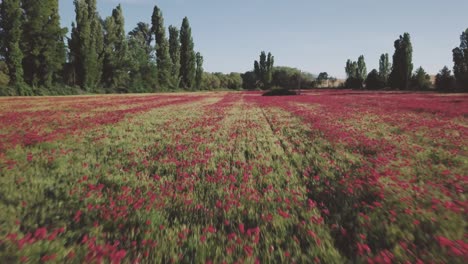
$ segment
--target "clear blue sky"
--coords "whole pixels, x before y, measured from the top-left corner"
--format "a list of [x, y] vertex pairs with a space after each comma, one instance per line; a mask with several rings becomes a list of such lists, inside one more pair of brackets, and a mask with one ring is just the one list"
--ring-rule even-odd
[[[149, 22], [155, 3], [162, 9], [166, 27], [172, 24], [179, 26], [184, 16], [189, 16], [196, 47], [205, 57], [205, 71], [243, 72], [251, 69], [261, 50], [271, 51], [275, 57], [277, 66], [293, 66], [312, 73], [326, 71], [330, 74], [339, 77], [344, 77], [344, 65], [348, 58], [356, 60], [361, 53], [365, 56], [368, 70], [378, 67], [378, 59], [381, 53], [393, 54], [393, 42], [401, 34], [408, 31], [411, 35], [414, 49], [413, 60], [415, 67], [423, 66], [429, 73], [435, 74], [445, 65], [453, 68], [451, 50], [458, 45], [461, 32], [468, 27], [468, 0], [328, 0], [324, 1], [304, 0], [119, 0], [98, 0], [98, 8], [102, 17], [109, 16], [113, 7], [121, 3], [124, 11], [127, 31], [131, 30], [139, 21]], [[72, 0], [60, 0], [60, 11], [62, 19], [62, 26], [69, 28], [75, 16]]]

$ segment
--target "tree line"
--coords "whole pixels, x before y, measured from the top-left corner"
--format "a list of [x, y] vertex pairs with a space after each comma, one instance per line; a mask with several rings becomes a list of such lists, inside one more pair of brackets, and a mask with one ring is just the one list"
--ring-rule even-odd
[[[387, 88], [403, 90], [427, 90], [432, 88], [432, 83], [430, 77], [422, 67], [417, 68], [413, 73], [414, 66], [412, 61], [413, 47], [411, 41], [410, 33], [405, 33], [394, 42], [395, 49], [391, 64], [388, 53], [382, 54], [379, 61], [379, 69], [374, 69], [368, 74], [365, 61], [363, 54], [356, 61], [348, 60], [346, 63], [345, 70], [347, 77], [345, 84], [345, 88], [360, 89], [382, 89]], [[460, 46], [455, 48], [452, 52], [454, 65], [453, 68], [454, 76], [446, 65], [436, 76], [434, 85], [436, 90], [447, 92], [454, 92], [452, 91], [464, 92], [468, 92], [468, 28], [461, 35], [460, 39], [461, 41]]]
[[90, 93], [143, 92], [151, 92], [183, 89], [192, 91], [201, 89], [204, 74], [203, 67], [203, 57], [199, 52], [195, 52], [191, 26], [187, 17], [183, 19], [180, 29], [172, 25], [168, 27], [169, 37], [167, 37], [162, 11], [155, 5], [150, 23], [140, 22], [126, 35], [125, 30], [125, 22], [121, 5], [113, 9], [110, 16], [103, 19], [97, 10], [97, 0], [75, 0], [75, 21], [71, 26], [70, 36], [67, 37], [68, 29], [61, 27], [57, 0], [2, 0], [0, 6], [0, 83], [8, 84], [10, 90], [2, 94], [12, 93], [19, 95], [48, 94], [70, 94], [80, 90]]
[[250, 90], [267, 90], [272, 88], [295, 89], [301, 88], [302, 89], [310, 89], [318, 86], [329, 80], [336, 81], [336, 78], [329, 76], [326, 72], [322, 73], [316, 78], [313, 74], [299, 70], [300, 69], [283, 66], [274, 66], [275, 59], [271, 52], [262, 51], [260, 54], [259, 59], [254, 61], [253, 70], [241, 74], [243, 89]]
[[[304, 89], [334, 85], [337, 79], [324, 72], [320, 73], [317, 77], [294, 68], [274, 66], [275, 58], [271, 53], [261, 52], [258, 60], [254, 61], [253, 70], [242, 73], [208, 73], [203, 70], [204, 58], [200, 53], [196, 52], [190, 24], [188, 18], [184, 18], [180, 28], [171, 25], [166, 29], [162, 11], [155, 5], [150, 22], [140, 22], [127, 34], [125, 30], [125, 22], [121, 5], [113, 9], [110, 16], [102, 18], [97, 10], [97, 0], [74, 0], [75, 18], [68, 36], [68, 29], [61, 27], [58, 0], [1, 0], [0, 5], [0, 95], [24, 95], [98, 93], [139, 93], [182, 90], [191, 91], [223, 88], [230, 89], [259, 89], [264, 90], [278, 87], [288, 89], [300, 88]], [[368, 74], [364, 56], [360, 56], [357, 61], [347, 60], [345, 69], [347, 77], [344, 87], [358, 89], [381, 89], [388, 88], [406, 90], [428, 90], [432, 85], [429, 76], [421, 66], [413, 71], [412, 55], [413, 51], [410, 34], [405, 33], [394, 42], [395, 51], [391, 62], [387, 53], [381, 55], [378, 69], [373, 69]], [[468, 91], [468, 29], [460, 36], [461, 44], [452, 51], [454, 64], [453, 73], [448, 67], [444, 67], [435, 78], [435, 88], [441, 91]]]

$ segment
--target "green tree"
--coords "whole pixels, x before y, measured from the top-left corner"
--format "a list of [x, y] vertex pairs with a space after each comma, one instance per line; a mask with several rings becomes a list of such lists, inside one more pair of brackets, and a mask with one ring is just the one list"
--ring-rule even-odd
[[393, 58], [393, 65], [389, 80], [391, 88], [403, 89], [405, 90], [409, 89], [413, 69], [412, 56], [413, 49], [412, 47], [410, 35], [409, 33], [403, 33], [405, 34], [398, 39], [394, 42], [395, 52]]
[[366, 88], [369, 89], [381, 89], [385, 87], [385, 81], [383, 76], [375, 69], [373, 69], [368, 75], [365, 82], [366, 84]]
[[460, 46], [453, 50], [453, 56], [454, 66], [453, 71], [457, 82], [462, 89], [462, 91], [468, 91], [468, 27], [460, 37]]
[[151, 55], [153, 49], [151, 46], [151, 44], [153, 40], [152, 32], [149, 24], [143, 22], [139, 22], [135, 28], [131, 31], [130, 31], [128, 35], [136, 41], [140, 43], [138, 44], [145, 49], [146, 54]]
[[228, 77], [229, 80], [227, 88], [230, 89], [234, 90], [238, 90], [242, 88], [242, 79], [241, 74], [233, 72], [229, 74]]
[[257, 82], [261, 89], [267, 89], [270, 87], [273, 77], [274, 61], [274, 57], [269, 51], [268, 56], [265, 51], [262, 51], [260, 55], [259, 61], [255, 61], [254, 64], [254, 73], [256, 74], [257, 78]]
[[[23, 65], [22, 67], [23, 54], [20, 48], [20, 43], [22, 32], [22, 17], [21, 0], [3, 0], [0, 4], [0, 55], [4, 57], [6, 65], [8, 69], [9, 85], [14, 86], [21, 87], [24, 81], [23, 78]], [[22, 94], [22, 91], [17, 91], [21, 94]]]
[[9, 79], [8, 68], [6, 64], [3, 60], [0, 59], [0, 94], [2, 95], [6, 95], [6, 91], [2, 91], [2, 88], [6, 89], [6, 87], [9, 83]]
[[346, 63], [345, 72], [346, 72], [347, 78], [357, 78], [357, 62], [351, 61], [349, 58]]
[[104, 41], [105, 41], [103, 73], [103, 82], [108, 92], [117, 92], [115, 91], [123, 92], [127, 90], [129, 78], [128, 71], [129, 73], [129, 62], [130, 58], [128, 48], [124, 27], [124, 20], [121, 5], [118, 5], [113, 11], [111, 16], [107, 18], [104, 23], [105, 33]]
[[198, 52], [196, 54], [196, 70], [195, 85], [196, 89], [200, 90], [202, 87], [201, 88], [203, 73], [204, 71], [203, 66], [203, 62], [204, 60], [202, 55]]
[[271, 85], [273, 87], [279, 87], [285, 89], [295, 89], [299, 87], [304, 88], [311, 88], [314, 86], [314, 82], [315, 78], [312, 74], [304, 72], [296, 68], [280, 66], [278, 67], [274, 67], [273, 72], [273, 79]]
[[202, 86], [204, 89], [211, 90], [216, 89], [221, 87], [221, 84], [219, 79], [217, 75], [210, 73], [205, 72], [203, 73], [202, 82]]
[[192, 88], [195, 77], [196, 67], [196, 63], [192, 33], [188, 18], [186, 16], [183, 20], [180, 32], [181, 49], [180, 56], [180, 67], [181, 87], [187, 89]]
[[453, 91], [455, 88], [455, 79], [451, 72], [446, 65], [437, 75], [436, 77], [435, 84], [436, 89], [440, 91], [447, 91], [445, 92]]
[[180, 80], [180, 75], [179, 77], [180, 69], [180, 48], [181, 50], [180, 43], [179, 32], [178, 28], [177, 28], [173, 26], [169, 26], [169, 51], [172, 64], [171, 71], [171, 76], [174, 81], [173, 81], [176, 85], [178, 89], [178, 87]]
[[257, 76], [255, 73], [255, 71], [248, 71], [243, 74], [241, 74], [242, 82], [242, 87], [247, 90], [253, 90], [257, 88]]
[[345, 70], [347, 75], [347, 79], [345, 83], [346, 88], [357, 89], [361, 89], [363, 88], [363, 84], [367, 76], [367, 72], [366, 65], [364, 60], [364, 56], [361, 55], [356, 63], [356, 61], [347, 60]]
[[430, 89], [431, 85], [430, 77], [421, 66], [415, 72], [412, 77], [411, 80], [411, 88], [415, 89], [416, 90], [426, 90]]
[[23, 62], [24, 74], [25, 79], [30, 85], [51, 87], [53, 83], [61, 80], [61, 72], [66, 60], [66, 51], [64, 42], [64, 38], [67, 30], [60, 27], [60, 17], [58, 11], [58, 0], [23, 0], [24, 19], [21, 46], [24, 56]]
[[388, 53], [386, 53], [381, 55], [379, 63], [379, 73], [378, 71], [381, 81], [382, 79], [385, 83], [385, 85], [387, 84], [388, 80], [391, 70], [391, 65], [389, 61], [389, 57]]
[[320, 87], [321, 86], [322, 86], [324, 82], [328, 82], [329, 76], [327, 72], [321, 72], [318, 76], [316, 80], [316, 81]]
[[103, 30], [100, 17], [96, 8], [96, 0], [74, 0], [75, 10], [75, 16], [76, 24], [72, 24], [71, 37], [68, 42], [69, 50], [69, 59], [71, 66], [72, 79], [73, 83], [88, 91], [94, 91], [100, 84], [102, 75], [104, 44]]
[[133, 93], [148, 92], [153, 92], [155, 87], [157, 87], [157, 74], [156, 65], [153, 58], [152, 33], [149, 25], [140, 21], [135, 28], [129, 33], [128, 41], [130, 61], [130, 79], [128, 91]]
[[358, 58], [357, 67], [357, 77], [361, 80], [365, 80], [367, 76], [367, 70], [365, 60], [363, 55], [362, 55]]
[[158, 79], [160, 86], [167, 88], [174, 85], [171, 81], [172, 61], [169, 52], [169, 43], [166, 37], [164, 23], [163, 15], [160, 9], [156, 5], [153, 10], [152, 19], [152, 31], [155, 36], [156, 46], [156, 59]]

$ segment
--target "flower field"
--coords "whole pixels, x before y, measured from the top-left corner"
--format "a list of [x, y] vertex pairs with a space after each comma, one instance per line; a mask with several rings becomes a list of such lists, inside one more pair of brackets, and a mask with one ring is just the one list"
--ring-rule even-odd
[[389, 93], [341, 91], [308, 92], [300, 96], [264, 97], [255, 92], [22, 98], [0, 98], [0, 263], [468, 263], [468, 205], [466, 193], [468, 186], [468, 96], [421, 93]]

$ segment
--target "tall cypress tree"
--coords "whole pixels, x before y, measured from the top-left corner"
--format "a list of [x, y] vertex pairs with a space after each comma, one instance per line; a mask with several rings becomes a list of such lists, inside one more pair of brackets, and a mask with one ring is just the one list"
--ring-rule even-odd
[[102, 74], [103, 52], [103, 31], [99, 15], [96, 8], [96, 0], [75, 0], [76, 25], [72, 25], [71, 38], [68, 43], [70, 51], [69, 57], [73, 68], [74, 82], [78, 85], [87, 90], [93, 91], [100, 83]]
[[[5, 62], [7, 66], [9, 75], [9, 85], [20, 87], [23, 82], [23, 69], [22, 64], [23, 54], [20, 48], [20, 41], [22, 32], [21, 28], [22, 24], [22, 12], [20, 0], [3, 0], [0, 4], [0, 29], [1, 27], [0, 36], [0, 54], [5, 58]], [[21, 96], [21, 91], [18, 92]]]
[[166, 87], [171, 86], [171, 71], [172, 65], [171, 58], [169, 54], [169, 43], [166, 37], [164, 23], [163, 15], [160, 9], [156, 5], [153, 10], [152, 19], [152, 31], [155, 36], [156, 44], [156, 55], [157, 71], [159, 83], [162, 87]]
[[23, 0], [24, 19], [23, 34], [21, 43], [24, 56], [23, 65], [26, 80], [29, 84], [50, 87], [56, 81], [60, 79], [60, 74], [66, 59], [66, 51], [64, 43], [64, 37], [67, 30], [60, 27], [60, 17], [58, 11], [58, 0]]
[[412, 55], [413, 50], [409, 33], [404, 33], [404, 35], [397, 39], [394, 44], [395, 48], [395, 52], [393, 56], [393, 64], [392, 71], [390, 75], [389, 81], [392, 88], [397, 88], [406, 90], [409, 89], [413, 70]]
[[193, 83], [195, 78], [196, 64], [195, 57], [194, 46], [191, 29], [188, 18], [186, 16], [183, 20], [180, 32], [181, 45], [180, 62], [180, 67], [181, 87], [188, 89], [193, 87]]
[[124, 28], [124, 19], [121, 6], [120, 4], [113, 10], [112, 15], [105, 20], [105, 36], [104, 41], [105, 45], [103, 72], [103, 82], [107, 89], [107, 92], [116, 92], [117, 90], [122, 91], [127, 87], [129, 79], [128, 73], [129, 69], [129, 58], [128, 45]]
[[201, 52], [197, 52], [196, 55], [196, 70], [195, 85], [196, 89], [200, 90], [202, 88], [201, 86], [203, 74], [204, 69], [203, 68], [203, 56], [199, 53]]
[[180, 45], [179, 32], [178, 28], [177, 28], [173, 26], [169, 26], [169, 51], [171, 59], [172, 65], [171, 75], [174, 80], [177, 80], [177, 84], [179, 82], [180, 64]]

